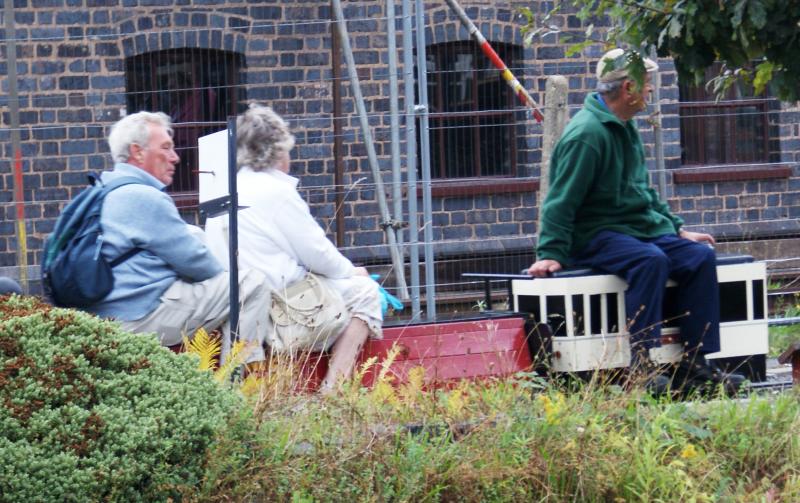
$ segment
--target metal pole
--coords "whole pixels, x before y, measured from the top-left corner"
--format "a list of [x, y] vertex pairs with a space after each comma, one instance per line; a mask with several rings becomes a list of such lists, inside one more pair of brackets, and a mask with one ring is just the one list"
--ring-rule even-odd
[[404, 264], [398, 249], [393, 224], [390, 218], [381, 174], [379, 168], [373, 139], [359, 82], [352, 50], [340, 0], [333, 0], [333, 4], [336, 15], [340, 39], [347, 66], [355, 102], [359, 117], [370, 166], [375, 184], [375, 191], [383, 222], [381, 224], [386, 234], [399, 293], [407, 297], [406, 286], [404, 274]]
[[344, 167], [342, 151], [343, 147], [342, 104], [341, 75], [341, 48], [337, 31], [337, 24], [331, 23], [331, 43], [332, 73], [333, 77], [332, 86], [333, 116], [334, 148], [334, 167], [335, 203], [336, 240], [337, 246], [343, 246], [345, 230], [344, 217], [344, 192], [342, 188], [344, 183]]
[[[398, 87], [397, 70], [398, 72], [397, 57], [395, 16], [395, 0], [387, 0], [387, 13], [388, 65], [390, 100], [390, 142], [393, 191], [392, 197], [393, 201], [395, 230], [401, 256], [405, 255], [402, 246], [403, 238], [400, 224], [403, 220], [402, 189], [402, 184], [400, 163]], [[409, 295], [407, 289], [401, 289], [398, 296], [403, 300], [409, 300]]]
[[[663, 146], [663, 135], [660, 96], [660, 88], [661, 84], [660, 71], [656, 70], [653, 75], [653, 89], [654, 111], [652, 122], [654, 133], [656, 172], [657, 185], [660, 198], [665, 202], [667, 201], [666, 176]], [[655, 48], [651, 48], [651, 57], [654, 61], [658, 59]]]
[[403, 16], [403, 57], [406, 135], [406, 160], [409, 225], [409, 248], [412, 313], [413, 319], [418, 319], [421, 311], [420, 300], [420, 294], [418, 229], [417, 186], [417, 153], [415, 107], [414, 99], [415, 93], [414, 89], [413, 34], [413, 25], [411, 15], [411, 0], [402, 0]]
[[423, 219], [425, 260], [426, 316], [429, 321], [433, 321], [436, 317], [436, 311], [434, 262], [432, 224], [432, 207], [429, 132], [429, 116], [427, 90], [427, 76], [424, 10], [424, 0], [416, 0], [415, 12], [416, 22], [417, 61], [418, 83], [417, 87], [419, 102], [416, 108], [420, 116], [420, 134], [423, 187]]
[[238, 201], [237, 178], [236, 143], [236, 116], [228, 118], [227, 124], [228, 142], [228, 180], [230, 201], [228, 210], [229, 218], [229, 290], [230, 306], [229, 316], [230, 338], [223, 338], [221, 352], [221, 365], [227, 361], [233, 343], [239, 338], [239, 309], [238, 256]]
[[20, 282], [24, 293], [29, 293], [27, 249], [23, 176], [19, 124], [19, 101], [16, 66], [17, 61], [15, 40], [16, 34], [13, 5], [13, 0], [6, 0], [4, 4], [4, 20], [6, 40], [8, 92], [8, 101], [9, 107], [11, 147], [13, 162], [13, 198], [15, 202], [16, 219], [15, 232], [17, 243], [16, 255]]

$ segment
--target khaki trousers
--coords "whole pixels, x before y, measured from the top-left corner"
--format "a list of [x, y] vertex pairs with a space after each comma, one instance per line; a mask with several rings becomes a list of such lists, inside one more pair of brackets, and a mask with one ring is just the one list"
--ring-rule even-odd
[[[205, 281], [192, 283], [176, 280], [162, 296], [156, 309], [146, 316], [138, 320], [120, 322], [122, 328], [135, 333], [155, 333], [163, 346], [180, 344], [184, 335], [191, 338], [196, 330], [202, 327], [209, 332], [221, 327], [225, 337], [230, 337], [229, 314], [229, 276], [227, 271]], [[269, 291], [264, 285], [264, 276], [257, 270], [246, 270], [239, 273], [239, 294], [240, 302], [239, 333], [240, 339], [249, 342], [251, 347], [246, 362], [264, 360], [263, 343], [270, 328], [268, 311]]]
[[[382, 322], [383, 318], [378, 287], [377, 283], [369, 277], [363, 276], [353, 276], [349, 278], [335, 279], [317, 275], [318, 280], [325, 285], [331, 294], [340, 296], [347, 311], [347, 317], [342, 330], [337, 333], [331, 333], [330, 327], [318, 326], [312, 336], [307, 335], [305, 327], [290, 325], [282, 327], [276, 326], [270, 333], [267, 340], [271, 350], [276, 351], [302, 350], [321, 351], [329, 349], [341, 335], [352, 317], [358, 318], [366, 323], [370, 331], [370, 337], [374, 339], [382, 339]], [[297, 334], [301, 334], [301, 339], [313, 341], [309, 347], [297, 346]]]

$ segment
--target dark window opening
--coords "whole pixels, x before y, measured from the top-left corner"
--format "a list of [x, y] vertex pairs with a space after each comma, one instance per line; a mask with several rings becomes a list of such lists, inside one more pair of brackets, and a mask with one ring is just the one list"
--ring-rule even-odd
[[545, 304], [547, 312], [547, 318], [546, 322], [549, 326], [552, 332], [553, 336], [563, 337], [567, 336], [566, 317], [566, 306], [565, 297], [560, 295], [545, 296]]
[[197, 141], [199, 137], [224, 129], [227, 117], [237, 113], [239, 73], [243, 66], [241, 55], [224, 51], [208, 49], [176, 49], [152, 52], [128, 58], [126, 66], [127, 112], [131, 113], [142, 111], [162, 111], [172, 117], [176, 150], [181, 159], [169, 191], [183, 207], [196, 206], [198, 189], [198, 160]]
[[744, 281], [729, 282], [719, 283], [720, 307], [720, 322], [747, 321], [747, 283]]
[[[734, 86], [717, 102], [714, 93], [701, 86], [679, 83], [680, 103], [679, 107], [682, 155], [682, 165], [742, 164], [770, 162], [770, 131], [768, 114], [774, 103], [773, 99], [763, 96], [755, 96], [751, 86]], [[711, 66], [706, 72], [706, 82], [712, 79], [719, 73], [720, 63]]]
[[[431, 163], [431, 173], [434, 178], [463, 178], [485, 176], [516, 176], [516, 142], [514, 108], [516, 97], [499, 72], [474, 42], [454, 42], [434, 45], [427, 48], [427, 69]], [[521, 49], [513, 45], [499, 43], [492, 46], [508, 67], [515, 67], [521, 56]]]

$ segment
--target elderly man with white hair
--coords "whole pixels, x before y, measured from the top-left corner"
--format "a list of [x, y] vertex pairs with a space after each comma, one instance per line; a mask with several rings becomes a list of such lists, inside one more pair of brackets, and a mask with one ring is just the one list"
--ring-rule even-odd
[[[683, 220], [671, 213], [667, 205], [650, 186], [643, 145], [633, 117], [646, 109], [652, 87], [650, 74], [658, 68], [655, 62], [629, 50], [612, 49], [597, 64], [597, 92], [587, 95], [582, 108], [568, 124], [553, 153], [550, 168], [550, 189], [543, 203], [537, 250], [537, 261], [527, 270], [532, 276], [543, 277], [566, 266], [588, 267], [624, 278], [628, 284], [625, 301], [632, 347], [632, 366], [648, 369], [647, 387], [654, 392], [665, 392], [668, 387], [722, 385], [730, 392], [744, 379], [739, 375], [721, 373], [704, 356], [720, 350], [719, 301], [713, 236], [682, 229]], [[660, 345], [665, 285], [669, 277], [678, 283], [678, 312], [687, 313], [678, 320], [685, 354], [677, 368], [656, 367], [649, 359], [649, 349]], [[644, 69], [642, 83], [632, 77], [631, 70], [637, 66]]]
[[[101, 212], [102, 242], [101, 252], [108, 263], [134, 249], [134, 254], [113, 268], [114, 288], [103, 300], [87, 309], [97, 315], [117, 319], [124, 329], [134, 332], [156, 333], [163, 346], [180, 345], [183, 334], [191, 338], [196, 330], [202, 327], [209, 331], [220, 327], [228, 335], [229, 299], [229, 275], [205, 245], [202, 230], [184, 223], [171, 197], [163, 191], [172, 181], [179, 158], [174, 147], [170, 119], [165, 113], [139, 112], [121, 119], [112, 128], [108, 140], [115, 166], [112, 171], [104, 172], [101, 177], [103, 184], [122, 176], [139, 180], [118, 188], [106, 196]], [[242, 271], [239, 278], [241, 310], [238, 332], [241, 338], [250, 343], [247, 361], [264, 360], [263, 342], [266, 335], [268, 290], [263, 286], [263, 276], [257, 271]]]

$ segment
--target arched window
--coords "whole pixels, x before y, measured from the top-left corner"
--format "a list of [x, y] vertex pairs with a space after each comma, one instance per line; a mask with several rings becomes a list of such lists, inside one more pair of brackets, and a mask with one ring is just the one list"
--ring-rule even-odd
[[225, 128], [227, 116], [237, 114], [239, 72], [243, 65], [241, 56], [227, 51], [208, 49], [171, 49], [146, 53], [126, 59], [127, 112], [132, 113], [143, 110], [164, 112], [172, 117], [176, 150], [181, 159], [172, 184], [168, 189], [175, 199], [179, 207], [197, 206], [198, 178], [197, 138]]
[[[427, 48], [427, 69], [432, 176], [436, 178], [457, 178], [487, 176], [516, 176], [516, 147], [515, 124], [513, 109], [516, 103], [514, 93], [503, 80], [499, 72], [481, 51], [477, 44], [471, 41], [434, 44]], [[521, 48], [510, 44], [494, 43], [493, 47], [509, 68], [513, 68], [521, 58]]]

